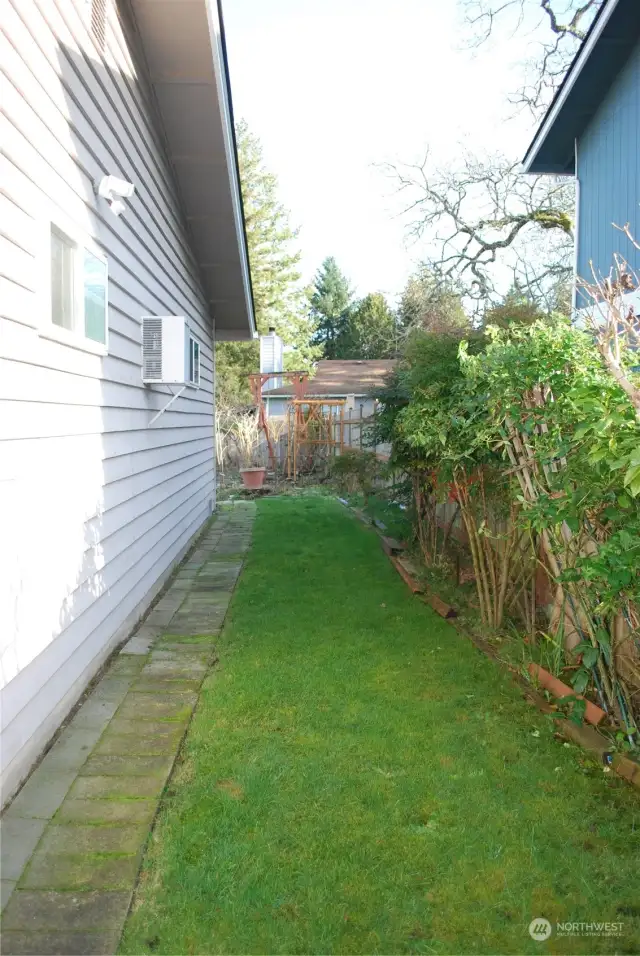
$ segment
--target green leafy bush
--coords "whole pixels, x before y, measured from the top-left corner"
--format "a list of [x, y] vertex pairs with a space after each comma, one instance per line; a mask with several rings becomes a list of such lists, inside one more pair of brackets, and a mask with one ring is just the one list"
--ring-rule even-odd
[[374, 453], [364, 450], [348, 449], [333, 459], [331, 467], [331, 476], [336, 482], [339, 488], [348, 493], [360, 492], [364, 497], [366, 501], [372, 492], [377, 480], [382, 477], [384, 466]]
[[[565, 661], [575, 669], [573, 684], [582, 693], [594, 679], [610, 710], [624, 726], [633, 726], [634, 701], [640, 694], [640, 666], [638, 612], [640, 605], [640, 423], [630, 400], [603, 362], [593, 336], [570, 325], [562, 316], [488, 331], [485, 338], [475, 337], [461, 344], [446, 336], [424, 335], [414, 337], [393, 377], [377, 396], [383, 407], [377, 421], [378, 440], [393, 443], [392, 463], [413, 475], [418, 514], [435, 521], [435, 509], [424, 508], [425, 498], [432, 504], [447, 497], [459, 503], [472, 551], [482, 617], [485, 623], [500, 626], [504, 612], [522, 597], [523, 561], [531, 579], [540, 556], [560, 589], [552, 623], [563, 635]], [[535, 607], [528, 611], [533, 626]]]

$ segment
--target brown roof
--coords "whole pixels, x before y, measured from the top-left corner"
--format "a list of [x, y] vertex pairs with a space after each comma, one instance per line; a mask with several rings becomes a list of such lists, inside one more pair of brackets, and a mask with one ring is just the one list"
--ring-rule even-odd
[[[349, 394], [366, 395], [383, 385], [385, 377], [390, 373], [396, 364], [396, 360], [323, 360], [318, 362], [315, 375], [309, 382], [306, 392], [307, 397], [327, 396], [345, 397]], [[293, 394], [291, 386], [286, 385], [279, 388], [271, 389], [264, 392], [264, 397], [289, 396]]]

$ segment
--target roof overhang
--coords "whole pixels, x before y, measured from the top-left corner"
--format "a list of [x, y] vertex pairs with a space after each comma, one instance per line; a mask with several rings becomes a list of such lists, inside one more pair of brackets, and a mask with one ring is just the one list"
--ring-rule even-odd
[[575, 175], [575, 145], [602, 102], [613, 82], [640, 38], [640, 0], [605, 0], [553, 100], [523, 160], [523, 168], [526, 173], [568, 175]]
[[[305, 393], [302, 400], [309, 399], [319, 399], [336, 400], [345, 399], [348, 395], [352, 395], [356, 398], [368, 398], [370, 392], [362, 391], [334, 393], [316, 392], [311, 391]], [[292, 392], [287, 392], [277, 389], [267, 390], [262, 393], [262, 397], [266, 399], [271, 398], [290, 398], [292, 399], [296, 397]]]
[[214, 0], [129, 0], [135, 18], [164, 131], [169, 158], [174, 170], [206, 296], [215, 325], [216, 338], [224, 340], [251, 339], [256, 332], [235, 138], [225, 41], [220, 4]]

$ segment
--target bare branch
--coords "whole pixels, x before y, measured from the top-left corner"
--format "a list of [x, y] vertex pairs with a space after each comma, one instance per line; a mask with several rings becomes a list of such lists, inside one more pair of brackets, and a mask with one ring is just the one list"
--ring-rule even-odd
[[[431, 170], [427, 164], [386, 167], [408, 199], [402, 211], [408, 221], [408, 233], [415, 241], [428, 242], [430, 249], [429, 265], [435, 272], [462, 289], [465, 295], [475, 300], [492, 300], [497, 296], [496, 277], [507, 268], [514, 268], [522, 291], [540, 298], [550, 293], [547, 285], [569, 280], [571, 269], [573, 187], [571, 183], [548, 177], [525, 177], [518, 166], [500, 157], [484, 161], [466, 154], [455, 169]], [[522, 244], [526, 235], [527, 251], [534, 247], [537, 254], [525, 257]]]
[[[592, 281], [578, 279], [578, 286], [591, 302], [591, 308], [587, 310], [587, 318], [600, 352], [608, 369], [630, 400], [640, 422], [640, 389], [632, 379], [624, 363], [624, 355], [627, 348], [637, 349], [640, 345], [640, 318], [636, 315], [633, 305], [629, 305], [627, 295], [640, 289], [640, 282], [637, 274], [620, 255], [615, 254], [613, 268], [607, 276], [599, 275], [591, 262]], [[640, 248], [627, 223], [624, 227], [618, 227], [630, 240], [636, 248]]]
[[471, 34], [470, 46], [477, 47], [489, 40], [502, 23], [513, 35], [548, 30], [550, 37], [534, 44], [537, 49], [527, 65], [528, 78], [509, 100], [516, 106], [526, 106], [537, 116], [548, 104], [560, 84], [575, 53], [603, 0], [501, 0], [459, 0], [465, 23]]

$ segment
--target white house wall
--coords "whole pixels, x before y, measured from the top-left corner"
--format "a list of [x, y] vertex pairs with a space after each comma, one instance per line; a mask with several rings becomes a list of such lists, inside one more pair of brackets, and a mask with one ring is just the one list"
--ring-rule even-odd
[[[2, 739], [3, 801], [10, 795], [108, 653], [131, 628], [213, 508], [215, 489], [213, 427], [213, 363], [212, 330], [146, 80], [139, 70], [134, 38], [109, 0], [105, 53], [101, 53], [91, 31], [86, 0], [5, 0], [0, 51], [2, 93], [0, 196], [0, 529], [0, 685], [2, 689]], [[109, 347], [62, 343], [52, 334], [43, 282], [51, 223], [92, 241], [108, 256]], [[148, 422], [170, 397], [162, 387], [144, 387], [141, 380], [141, 315], [187, 315], [201, 346], [201, 388], [186, 391], [152, 427]], [[136, 184], [124, 216], [116, 218], [94, 192], [93, 183], [112, 173]]]

